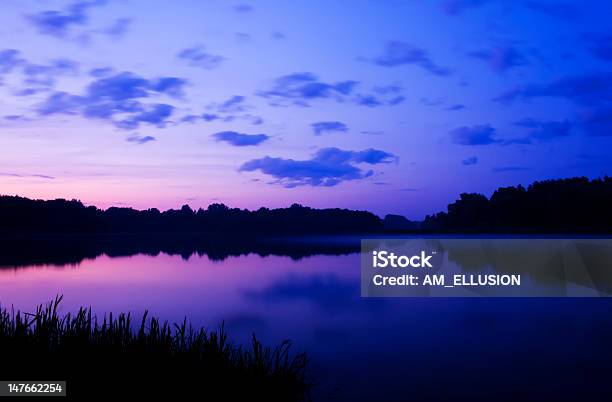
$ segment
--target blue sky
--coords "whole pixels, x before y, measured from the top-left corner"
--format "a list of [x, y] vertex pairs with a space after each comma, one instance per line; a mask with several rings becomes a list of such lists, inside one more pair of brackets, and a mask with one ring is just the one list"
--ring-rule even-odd
[[286, 206], [296, 202], [317, 207], [345, 207], [417, 217], [443, 209], [462, 192], [490, 192], [499, 186], [527, 184], [535, 180], [581, 175], [593, 177], [609, 174], [612, 130], [612, 32], [609, 26], [612, 5], [602, 1], [501, 0], [244, 2], [134, 0], [30, 1], [5, 0], [0, 18], [0, 76], [2, 99], [0, 106], [0, 193], [42, 198], [77, 198], [89, 204], [169, 208], [187, 203], [196, 208], [215, 202], [246, 208]]

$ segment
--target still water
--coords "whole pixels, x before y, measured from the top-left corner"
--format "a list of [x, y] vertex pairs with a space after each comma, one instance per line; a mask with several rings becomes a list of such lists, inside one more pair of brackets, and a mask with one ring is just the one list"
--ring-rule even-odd
[[246, 254], [211, 259], [207, 254], [172, 255], [161, 252], [154, 255], [139, 254], [114, 257], [103, 254], [67, 264], [62, 263], [9, 266], [0, 267], [0, 301], [3, 306], [29, 311], [59, 294], [64, 294], [63, 312], [73, 311], [80, 306], [90, 306], [97, 314], [130, 311], [139, 316], [145, 310], [169, 321], [181, 321], [186, 316], [195, 325], [215, 329], [223, 320], [234, 342], [246, 342], [253, 332], [266, 343], [273, 344], [287, 338], [293, 341], [295, 351], [306, 351], [311, 359], [310, 377], [315, 384], [313, 395], [316, 400], [463, 400], [499, 400], [501, 394], [505, 399], [530, 400], [571, 400], [605, 400], [609, 395], [609, 377], [612, 372], [612, 301], [608, 298], [457, 298], [453, 299], [417, 298], [366, 299], [360, 297], [360, 257], [358, 253], [316, 254], [298, 258], [294, 256]]

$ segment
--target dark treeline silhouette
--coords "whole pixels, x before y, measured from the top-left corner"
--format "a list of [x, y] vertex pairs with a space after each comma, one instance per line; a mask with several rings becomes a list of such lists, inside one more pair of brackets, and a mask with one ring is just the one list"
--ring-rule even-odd
[[35, 200], [14, 196], [0, 196], [0, 233], [149, 233], [154, 232], [272, 234], [345, 233], [368, 233], [380, 231], [385, 227], [381, 218], [369, 212], [344, 209], [315, 209], [295, 204], [288, 208], [271, 209], [263, 208], [253, 211], [227, 207], [223, 204], [212, 204], [206, 209], [193, 210], [186, 204], [179, 210], [169, 210], [161, 212], [157, 209], [140, 210], [113, 207], [103, 210], [90, 206], [85, 206], [78, 200]]
[[421, 229], [432, 232], [501, 233], [612, 233], [612, 179], [607, 177], [591, 180], [585, 177], [581, 177], [534, 182], [526, 188], [522, 186], [498, 188], [489, 199], [481, 194], [461, 194], [460, 199], [449, 205], [447, 210], [425, 218]]
[[387, 215], [384, 220], [370, 212], [344, 209], [316, 209], [294, 204], [288, 208], [271, 209], [263, 208], [253, 211], [228, 207], [222, 204], [212, 204], [206, 209], [192, 210], [187, 204], [179, 210], [172, 209], [162, 212], [157, 209], [140, 210], [113, 207], [103, 210], [90, 206], [85, 206], [78, 200], [35, 200], [14, 196], [0, 196], [0, 234], [8, 235], [23, 234], [56, 234], [179, 233], [239, 234], [246, 237], [280, 235], [401, 233], [573, 233], [610, 233], [612, 226], [612, 179], [607, 177], [592, 180], [582, 177], [535, 182], [526, 188], [522, 186], [498, 188], [489, 199], [480, 193], [461, 194], [460, 199], [449, 205], [447, 211], [428, 216], [421, 223], [410, 221], [399, 215]]

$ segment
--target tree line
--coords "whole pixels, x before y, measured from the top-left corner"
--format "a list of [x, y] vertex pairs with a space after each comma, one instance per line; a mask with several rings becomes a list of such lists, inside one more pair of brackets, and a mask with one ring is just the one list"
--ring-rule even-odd
[[384, 222], [377, 216], [369, 212], [344, 209], [316, 209], [294, 204], [288, 208], [269, 209], [264, 207], [254, 211], [230, 207], [218, 203], [212, 204], [206, 209], [193, 210], [187, 204], [178, 210], [170, 209], [163, 212], [155, 208], [144, 210], [113, 207], [104, 210], [91, 206], [86, 206], [78, 200], [35, 200], [14, 196], [0, 196], [0, 233], [127, 233], [140, 232], [144, 233], [161, 232], [254, 233], [258, 234], [273, 233], [364, 233], [382, 231]]
[[538, 181], [525, 188], [521, 185], [499, 188], [489, 197], [475, 193], [463, 193], [458, 200], [448, 205], [447, 211], [427, 216], [421, 226], [424, 230], [436, 232], [475, 232], [482, 233], [491, 232], [514, 233], [521, 232], [544, 233], [610, 233], [612, 229], [612, 178], [606, 177], [591, 180], [585, 177]]
[[612, 179], [606, 176], [597, 180], [584, 177], [538, 181], [525, 188], [521, 185], [499, 188], [489, 197], [476, 193], [463, 193], [458, 200], [448, 205], [447, 211], [426, 216], [423, 222], [414, 222], [397, 215], [387, 215], [384, 220], [370, 212], [335, 208], [317, 209], [295, 204], [288, 208], [250, 210], [229, 207], [215, 202], [204, 209], [193, 210], [186, 204], [179, 210], [171, 209], [162, 212], [155, 208], [144, 210], [114, 207], [104, 210], [91, 206], [86, 206], [77, 200], [36, 200], [15, 196], [0, 196], [0, 233], [173, 233], [309, 234], [437, 232], [470, 233], [610, 233], [612, 228]]

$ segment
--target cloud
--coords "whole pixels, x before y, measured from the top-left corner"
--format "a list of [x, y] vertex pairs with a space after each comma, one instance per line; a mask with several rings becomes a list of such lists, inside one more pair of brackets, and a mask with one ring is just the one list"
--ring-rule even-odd
[[40, 34], [48, 35], [60, 39], [73, 41], [85, 45], [89, 44], [94, 35], [103, 35], [111, 38], [117, 40], [121, 38], [127, 33], [128, 29], [132, 22], [131, 18], [117, 18], [109, 26], [102, 28], [86, 29], [89, 22], [89, 12], [91, 8], [102, 6], [108, 3], [108, 0], [83, 0], [72, 3], [62, 11], [54, 10], [48, 10], [33, 14], [26, 15], [26, 20], [35, 27]]
[[202, 117], [197, 115], [189, 114], [191, 115], [186, 115], [180, 119], [180, 122], [187, 123], [194, 123], [201, 119]]
[[445, 110], [450, 111], [456, 111], [460, 110], [465, 109], [465, 105], [459, 104], [456, 104], [449, 106], [445, 108]]
[[545, 142], [559, 138], [568, 136], [571, 132], [573, 126], [572, 123], [567, 120], [561, 121], [539, 121], [532, 119], [523, 119], [514, 124], [518, 126], [530, 129], [526, 137], [518, 141], [522, 143], [531, 143], [532, 141]]
[[401, 94], [403, 89], [398, 85], [388, 85], [386, 86], [377, 86], [373, 88], [373, 94], [356, 94], [353, 100], [356, 104], [369, 107], [377, 107], [387, 105], [392, 106], [397, 105], [405, 101], [407, 99]]
[[21, 115], [6, 115], [2, 117], [4, 118], [3, 119], [10, 122], [26, 122], [31, 121], [31, 119], [25, 116]]
[[112, 67], [101, 67], [99, 68], [94, 68], [89, 71], [89, 75], [97, 78], [106, 77], [110, 75], [115, 71]]
[[210, 54], [206, 52], [204, 46], [199, 45], [191, 48], [187, 48], [180, 51], [176, 56], [180, 59], [186, 60], [190, 66], [198, 67], [205, 69], [212, 69], [217, 67], [226, 59], [219, 55]]
[[502, 94], [493, 100], [503, 102], [510, 102], [521, 99], [530, 99], [542, 97], [556, 97], [565, 98], [581, 104], [598, 103], [612, 101], [612, 72], [598, 72], [566, 77], [544, 84], [534, 84], [516, 88], [512, 90]]
[[146, 123], [161, 127], [165, 127], [167, 120], [172, 114], [174, 110], [174, 106], [164, 103], [143, 103], [142, 100], [149, 97], [163, 95], [175, 98], [182, 96], [183, 88], [186, 84], [186, 80], [174, 77], [163, 77], [155, 79], [146, 79], [130, 72], [122, 72], [109, 77], [100, 78], [90, 83], [83, 95], [76, 95], [63, 92], [55, 92], [49, 95], [46, 100], [37, 106], [37, 112], [41, 115], [64, 114], [79, 114], [86, 118], [108, 120], [120, 128], [129, 129], [137, 128], [142, 123]]
[[163, 129], [167, 123], [167, 119], [172, 115], [174, 108], [172, 105], [164, 104], [155, 104], [146, 107], [145, 109], [125, 119], [120, 120], [116, 123], [118, 127], [126, 129], [134, 129], [139, 127], [140, 123], [149, 123]]
[[35, 26], [39, 33], [54, 36], [60, 38], [65, 37], [68, 33], [72, 26], [80, 25], [83, 26], [88, 22], [88, 12], [90, 8], [103, 5], [107, 2], [104, 0], [89, 0], [76, 2], [72, 4], [64, 11], [49, 10], [26, 16], [26, 19]]
[[249, 161], [245, 163], [240, 167], [240, 171], [251, 171], [260, 170], [262, 173], [273, 176], [278, 181], [274, 182], [289, 188], [303, 185], [320, 186], [334, 186], [343, 181], [360, 179], [371, 176], [374, 172], [370, 171], [364, 172], [355, 166], [347, 164], [339, 165], [334, 165], [314, 160], [296, 161], [291, 159], [273, 158], [266, 156], [266, 157]]
[[[211, 113], [204, 113], [201, 115], [193, 115], [193, 114], [184, 116], [181, 120], [181, 122], [194, 123], [200, 120], [207, 122], [218, 121], [226, 123], [233, 122], [237, 120], [241, 120], [246, 121], [254, 125], [259, 125], [263, 123], [263, 118], [259, 116], [246, 113], [238, 115], [219, 113], [221, 114]], [[219, 108], [218, 104], [217, 105], [209, 106], [209, 108]], [[221, 107], [221, 110], [227, 111], [228, 109]], [[238, 106], [232, 106], [232, 108], [237, 107]]]
[[245, 101], [246, 103], [246, 98], [243, 96], [237, 95], [233, 96], [216, 107], [219, 113], [238, 113], [243, 112], [246, 108]]
[[7, 172], [0, 172], [0, 176], [10, 177], [21, 178], [39, 178], [44, 179], [51, 180], [55, 179], [55, 177], [47, 175], [41, 174], [19, 174]]
[[387, 104], [392, 106], [397, 105], [404, 102], [406, 99], [405, 97], [400, 95], [393, 98], [388, 101]]
[[204, 121], [210, 122], [216, 120], [220, 118], [218, 115], [214, 114], [208, 114], [206, 113], [201, 116]]
[[374, 64], [385, 67], [393, 67], [410, 64], [418, 66], [427, 71], [435, 75], [444, 76], [451, 74], [449, 69], [438, 65], [432, 61], [427, 51], [404, 42], [398, 41], [391, 41], [387, 43], [382, 55], [372, 60]]
[[485, 4], [491, 0], [447, 0], [442, 3], [442, 9], [446, 14], [451, 15], [456, 15], [460, 14], [469, 9], [479, 7]]
[[385, 86], [377, 86], [373, 88], [374, 92], [381, 95], [394, 94], [400, 94], [402, 91], [402, 87], [398, 85], [389, 85]]
[[389, 163], [398, 158], [392, 154], [374, 149], [369, 149], [362, 151], [348, 151], [335, 148], [323, 148], [313, 155], [312, 159], [304, 160], [298, 160], [268, 157], [250, 160], [240, 167], [238, 171], [260, 171], [264, 174], [272, 176], [275, 180], [272, 184], [279, 184], [289, 188], [306, 185], [315, 186], [334, 186], [344, 181], [359, 180], [372, 176], [374, 172], [370, 170], [365, 170], [355, 165], [364, 164], [376, 164]]
[[232, 131], [222, 131], [224, 132], [219, 132], [212, 135], [217, 141], [223, 141], [235, 146], [255, 146], [261, 144], [262, 142], [267, 141], [270, 137], [265, 134], [245, 134]]
[[96, 80], [89, 85], [87, 90], [89, 98], [98, 99], [106, 99], [116, 101], [123, 101], [138, 98], [148, 97], [153, 92], [164, 94], [174, 97], [178, 97], [182, 96], [184, 86], [186, 85], [187, 81], [183, 79], [174, 77], [163, 77], [151, 80], [146, 79], [129, 72], [123, 72], [113, 76]]
[[0, 74], [8, 74], [15, 71], [21, 73], [21, 87], [15, 90], [14, 94], [18, 96], [26, 96], [49, 90], [55, 85], [57, 77], [65, 75], [74, 75], [78, 73], [79, 67], [78, 63], [72, 60], [63, 58], [56, 59], [51, 61], [47, 64], [38, 64], [30, 62], [25, 58], [21, 56], [20, 51], [13, 49], [0, 50]]
[[340, 164], [345, 163], [362, 163], [373, 164], [390, 163], [399, 159], [394, 155], [383, 151], [370, 148], [363, 151], [347, 151], [332, 147], [330, 148], [324, 148], [318, 151], [315, 155], [315, 159], [332, 163], [336, 163]]
[[356, 103], [359, 105], [370, 107], [374, 107], [381, 106], [382, 102], [378, 100], [375, 96], [371, 95], [357, 95], [356, 98]]
[[123, 101], [131, 99], [147, 97], [152, 85], [148, 80], [132, 73], [124, 72], [113, 76], [97, 80], [91, 83], [88, 87], [89, 96], [94, 99], [108, 99], [114, 101]]
[[405, 100], [404, 96], [399, 95], [401, 88], [397, 86], [381, 87], [375, 87], [374, 90], [377, 95], [371, 94], [357, 94], [351, 98], [346, 98], [353, 93], [359, 82], [350, 80], [331, 83], [322, 82], [315, 74], [308, 72], [300, 72], [279, 77], [275, 80], [271, 89], [264, 91], [258, 91], [257, 95], [271, 100], [271, 104], [274, 106], [286, 105], [290, 104], [302, 106], [309, 106], [309, 102], [318, 99], [325, 99], [330, 98], [341, 102], [347, 100], [363, 106], [374, 107], [386, 105], [396, 105], [401, 103]]
[[334, 132], [348, 132], [348, 127], [344, 123], [337, 121], [326, 121], [322, 122], [318, 122], [311, 124], [313, 130], [315, 135], [320, 135], [325, 133]]
[[16, 94], [24, 96], [48, 90], [54, 86], [56, 82], [56, 77], [64, 75], [75, 75], [79, 68], [78, 63], [68, 59], [56, 59], [46, 65], [29, 63], [24, 61], [22, 71], [24, 77], [23, 82], [24, 87]]
[[15, 49], [6, 49], [1, 51], [0, 52], [0, 73], [3, 74], [9, 73], [22, 64], [26, 61], [20, 57], [20, 52]]
[[590, 35], [585, 35], [584, 39], [588, 48], [591, 52], [594, 55], [600, 59], [606, 61], [612, 61], [612, 35], [608, 34], [588, 34]]
[[205, 107], [210, 111], [203, 114], [198, 118], [195, 116], [189, 117], [188, 122], [194, 122], [200, 118], [204, 121], [209, 122], [217, 120], [226, 123], [238, 120], [246, 121], [254, 125], [259, 125], [263, 123], [262, 117], [245, 112], [252, 108], [247, 102], [247, 97], [239, 95], [235, 95], [220, 103], [212, 103]]
[[156, 141], [156, 138], [152, 136], [141, 136], [137, 134], [127, 136], [126, 141], [128, 142], [135, 143], [141, 145], [152, 141]]
[[469, 127], [466, 126], [457, 128], [449, 132], [450, 135], [453, 142], [462, 145], [486, 145], [500, 142], [495, 137], [496, 129], [486, 123], [485, 125], [476, 125]]
[[37, 112], [41, 115], [64, 114], [76, 114], [83, 104], [83, 97], [76, 95], [72, 95], [65, 92], [55, 92], [48, 96], [46, 100], [37, 106]]
[[279, 77], [275, 80], [271, 89], [257, 92], [257, 95], [269, 99], [276, 105], [286, 103], [294, 104], [304, 106], [308, 106], [308, 102], [317, 99], [335, 98], [341, 100], [346, 96], [351, 94], [358, 82], [349, 80], [332, 83], [321, 82], [315, 74], [308, 72], [300, 72]]
[[71, 25], [83, 25], [87, 20], [86, 11], [88, 7], [85, 3], [80, 2], [72, 5], [66, 12], [62, 12], [53, 10], [44, 11], [39, 13], [28, 16], [28, 20], [37, 28], [40, 33], [47, 34], [59, 37], [63, 37]]
[[175, 98], [184, 98], [184, 88], [187, 84], [187, 80], [181, 78], [173, 77], [162, 77], [150, 82], [150, 90], [168, 95]]
[[475, 58], [486, 61], [491, 69], [496, 72], [503, 72], [511, 68], [526, 65], [528, 60], [515, 48], [511, 46], [498, 46], [491, 49], [473, 52], [472, 51], [469, 55]]
[[102, 33], [106, 34], [114, 39], [119, 39], [123, 37], [127, 32], [132, 22], [131, 18], [117, 18], [111, 26], [103, 30]]
[[474, 156], [472, 157], [467, 158], [463, 160], [462, 159], [462, 164], [466, 166], [474, 165], [478, 163], [478, 158]]

